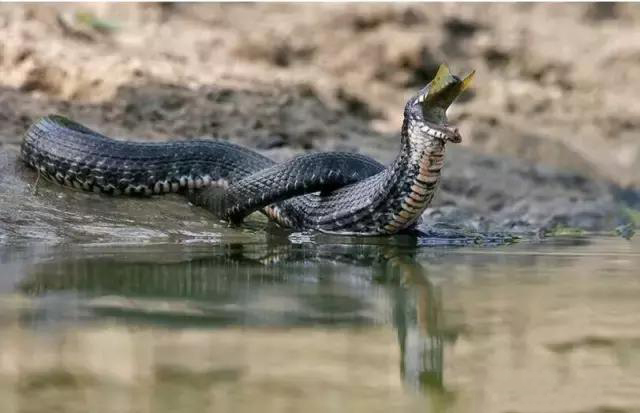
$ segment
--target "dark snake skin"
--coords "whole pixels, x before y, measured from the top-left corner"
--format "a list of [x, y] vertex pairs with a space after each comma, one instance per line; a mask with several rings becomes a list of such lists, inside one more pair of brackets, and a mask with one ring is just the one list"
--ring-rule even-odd
[[[320, 191], [321, 196], [328, 195], [331, 191], [374, 175], [385, 169], [383, 165], [367, 156], [350, 153], [330, 152], [332, 153], [314, 153], [302, 155], [283, 163], [274, 165], [234, 182], [222, 191], [214, 189], [195, 193], [189, 198], [196, 204], [206, 206], [208, 210], [216, 211], [221, 218], [237, 224], [250, 214], [272, 204], [304, 194]], [[296, 211], [304, 211], [307, 204], [313, 197], [308, 196], [280, 203], [278, 211], [289, 210], [289, 217], [303, 216]], [[301, 227], [301, 220], [297, 219], [291, 226]]]
[[42, 176], [57, 183], [79, 189], [116, 195], [125, 194], [146, 196], [171, 192], [183, 192], [196, 204], [212, 210], [228, 221], [239, 222], [253, 211], [261, 210], [271, 219], [283, 226], [302, 230], [313, 229], [325, 232], [365, 235], [392, 234], [413, 226], [433, 198], [439, 182], [446, 141], [460, 142], [458, 130], [425, 121], [420, 106], [428, 91], [428, 86], [407, 102], [405, 109], [400, 152], [396, 159], [386, 168], [369, 157], [348, 153], [329, 153], [307, 154], [280, 165], [251, 150], [226, 142], [211, 140], [172, 141], [156, 143], [144, 143], [114, 140], [61, 116], [51, 115], [38, 120], [26, 131], [21, 150], [22, 159]]

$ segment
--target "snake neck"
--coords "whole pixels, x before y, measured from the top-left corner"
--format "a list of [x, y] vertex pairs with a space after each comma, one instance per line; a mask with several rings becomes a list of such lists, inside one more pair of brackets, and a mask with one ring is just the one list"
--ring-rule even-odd
[[438, 187], [444, 162], [445, 146], [445, 140], [437, 137], [439, 131], [424, 124], [409, 124], [405, 123], [402, 130], [401, 149], [399, 154], [392, 164], [388, 167], [385, 179], [380, 188], [385, 212], [385, 216], [378, 231], [387, 234], [392, 234], [409, 227], [416, 223], [424, 211], [431, 203]]
[[400, 152], [394, 161], [385, 169], [378, 174], [352, 185], [341, 188], [324, 197], [316, 197], [304, 208], [314, 211], [300, 227], [310, 227], [329, 233], [380, 235], [396, 233], [413, 225], [432, 201], [440, 179], [440, 173], [443, 163], [445, 140], [451, 140], [450, 136], [457, 137], [457, 131], [435, 125], [431, 127], [423, 122], [406, 121], [403, 125]]

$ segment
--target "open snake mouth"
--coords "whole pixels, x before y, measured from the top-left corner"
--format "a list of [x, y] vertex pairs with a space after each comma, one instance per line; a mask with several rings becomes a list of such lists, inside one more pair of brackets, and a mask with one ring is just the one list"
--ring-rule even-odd
[[450, 73], [448, 66], [442, 63], [434, 78], [430, 83], [427, 90], [417, 99], [421, 106], [425, 124], [423, 131], [432, 137], [457, 143], [461, 142], [461, 136], [457, 128], [450, 126], [447, 119], [446, 112], [448, 108], [458, 96], [464, 92], [470, 85], [476, 72], [472, 72], [463, 79]]

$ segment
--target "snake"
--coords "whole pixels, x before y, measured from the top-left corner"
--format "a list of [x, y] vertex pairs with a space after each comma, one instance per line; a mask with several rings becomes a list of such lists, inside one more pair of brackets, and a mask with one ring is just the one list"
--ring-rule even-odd
[[446, 112], [451, 103], [467, 88], [473, 78], [474, 71], [463, 79], [450, 73], [449, 68], [443, 63], [433, 79], [406, 102], [398, 155], [387, 167], [367, 155], [347, 152], [326, 152], [303, 154], [280, 164], [251, 149], [224, 140], [200, 139], [147, 142], [113, 139], [61, 115], [46, 115], [35, 122], [25, 132], [21, 146], [21, 159], [44, 178], [66, 187], [112, 195], [152, 196], [168, 193], [183, 193], [194, 204], [210, 210], [218, 217], [230, 223], [239, 224], [250, 214], [258, 210], [281, 226], [297, 230], [315, 230], [328, 233], [356, 235], [390, 235], [413, 228], [432, 201], [439, 185], [447, 142], [461, 142], [460, 131], [448, 123]]

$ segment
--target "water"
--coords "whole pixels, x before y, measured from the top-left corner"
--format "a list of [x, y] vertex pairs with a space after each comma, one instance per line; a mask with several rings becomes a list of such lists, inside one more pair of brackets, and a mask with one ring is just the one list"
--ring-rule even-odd
[[499, 247], [417, 248], [401, 237], [368, 240], [283, 234], [254, 242], [199, 244], [17, 246], [0, 249], [0, 411], [5, 412], [300, 412], [615, 412], [640, 411], [640, 241], [609, 237], [563, 238]]

